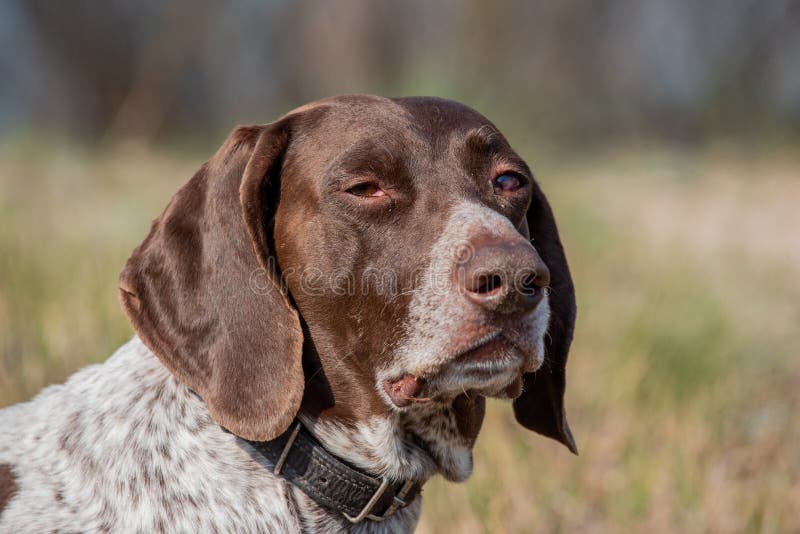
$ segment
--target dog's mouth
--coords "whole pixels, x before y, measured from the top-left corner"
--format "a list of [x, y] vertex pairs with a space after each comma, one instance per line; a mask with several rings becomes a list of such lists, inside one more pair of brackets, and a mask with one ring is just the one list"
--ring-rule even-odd
[[396, 407], [406, 407], [416, 403], [426, 403], [448, 394], [471, 393], [497, 398], [514, 399], [521, 395], [523, 385], [522, 374], [527, 369], [525, 353], [498, 328], [481, 336], [456, 350], [455, 355], [446, 365], [434, 372], [417, 374], [409, 372], [382, 381], [383, 390]]

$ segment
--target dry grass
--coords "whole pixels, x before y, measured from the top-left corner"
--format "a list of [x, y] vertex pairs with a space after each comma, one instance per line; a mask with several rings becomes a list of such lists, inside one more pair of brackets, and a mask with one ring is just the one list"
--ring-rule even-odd
[[[694, 152], [626, 150], [577, 160], [541, 160], [537, 170], [557, 212], [578, 289], [579, 321], [569, 369], [568, 409], [582, 455], [576, 458], [554, 443], [527, 433], [515, 425], [508, 406], [492, 402], [475, 454], [475, 471], [468, 484], [454, 485], [438, 480], [427, 486], [421, 532], [624, 532], [783, 532], [800, 530], [800, 417], [800, 368], [796, 365], [800, 343], [800, 202], [799, 160], [788, 154], [746, 158], [732, 150]], [[178, 185], [188, 178], [200, 160], [122, 147], [99, 154], [55, 148], [44, 153], [31, 145], [13, 144], [0, 150], [0, 406], [28, 398], [45, 384], [61, 380], [79, 366], [105, 359], [131, 332], [116, 302], [115, 277], [125, 258]]]

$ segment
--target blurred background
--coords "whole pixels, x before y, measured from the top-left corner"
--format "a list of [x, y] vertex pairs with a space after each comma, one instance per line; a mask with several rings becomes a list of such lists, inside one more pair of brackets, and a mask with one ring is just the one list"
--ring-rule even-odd
[[344, 92], [442, 96], [465, 102], [493, 120], [530, 164], [553, 204], [578, 291], [578, 325], [568, 368], [567, 407], [581, 456], [516, 427], [508, 405], [493, 402], [475, 452], [475, 473], [465, 485], [437, 480], [427, 486], [420, 532], [800, 532], [800, 208], [800, 3], [791, 0], [427, 1], [252, 2], [72, 1], [8, 0], [0, 3], [0, 407], [26, 399], [87, 363], [101, 361], [133, 334], [117, 303], [116, 279], [123, 262], [175, 191], [215, 150], [235, 124], [266, 122], [309, 100]]

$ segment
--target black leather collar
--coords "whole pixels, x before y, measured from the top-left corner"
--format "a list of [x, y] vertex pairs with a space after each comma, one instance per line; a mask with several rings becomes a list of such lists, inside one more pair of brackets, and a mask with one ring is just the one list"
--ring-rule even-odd
[[376, 478], [353, 467], [329, 453], [299, 421], [295, 421], [286, 432], [275, 439], [267, 442], [247, 441], [275, 466], [273, 472], [299, 488], [321, 506], [333, 511], [342, 513], [351, 522], [357, 523], [367, 519], [373, 521], [382, 521], [412, 502], [420, 492], [422, 484], [414, 481], [403, 481], [395, 482]]

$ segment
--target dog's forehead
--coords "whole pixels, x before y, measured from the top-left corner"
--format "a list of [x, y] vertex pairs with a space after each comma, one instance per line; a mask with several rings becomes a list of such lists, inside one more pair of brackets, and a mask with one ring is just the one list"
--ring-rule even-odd
[[413, 97], [389, 98], [367, 95], [343, 95], [313, 102], [295, 110], [289, 114], [302, 114], [313, 110], [317, 111], [311, 134], [312, 138], [326, 137], [329, 141], [332, 137], [345, 141], [352, 141], [358, 138], [383, 134], [396, 138], [418, 138], [423, 141], [438, 143], [451, 136], [473, 131], [497, 132], [496, 128], [490, 121], [468, 106], [447, 99], [432, 97]]
[[392, 100], [407, 111], [416, 128], [420, 130], [437, 133], [442, 132], [454, 132], [467, 131], [475, 129], [486, 129], [495, 130], [494, 125], [479, 113], [466, 105], [447, 99], [432, 97], [405, 97]]

